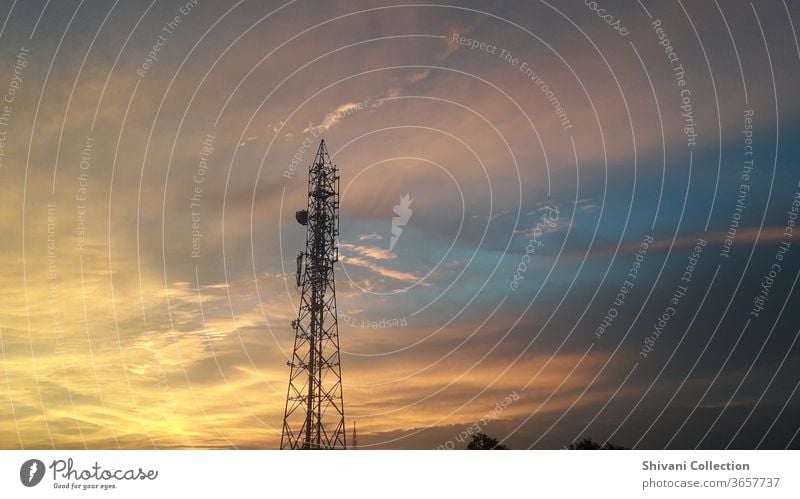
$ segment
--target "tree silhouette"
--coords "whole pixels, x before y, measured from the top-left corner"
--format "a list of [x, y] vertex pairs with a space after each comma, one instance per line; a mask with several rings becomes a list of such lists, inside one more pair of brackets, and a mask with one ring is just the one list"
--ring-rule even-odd
[[586, 438], [576, 443], [571, 443], [568, 447], [569, 450], [626, 450], [627, 448], [615, 445], [608, 442], [602, 445], [594, 441], [590, 438]]
[[472, 440], [468, 443], [467, 448], [469, 450], [508, 450], [507, 446], [500, 444], [498, 440], [487, 435], [481, 432], [480, 432], [472, 436]]

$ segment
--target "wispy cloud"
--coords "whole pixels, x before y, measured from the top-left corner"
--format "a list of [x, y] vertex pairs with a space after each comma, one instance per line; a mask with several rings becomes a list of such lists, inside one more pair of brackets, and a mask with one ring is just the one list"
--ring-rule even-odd
[[429, 68], [414, 73], [407, 77], [406, 81], [411, 84], [415, 84], [428, 78], [431, 72]]
[[349, 243], [342, 242], [338, 243], [341, 249], [374, 259], [379, 260], [388, 260], [397, 258], [397, 254], [390, 250], [383, 248], [372, 246], [354, 245]]
[[367, 109], [369, 99], [358, 102], [348, 102], [340, 105], [335, 109], [326, 114], [322, 121], [318, 124], [309, 124], [303, 131], [303, 133], [320, 132], [328, 130], [341, 123], [343, 119], [359, 111]]
[[349, 257], [343, 256], [342, 260], [345, 264], [357, 266], [367, 269], [383, 277], [387, 277], [401, 282], [412, 283], [421, 279], [412, 273], [395, 270], [384, 267], [366, 259], [358, 257]]
[[472, 28], [458, 21], [455, 21], [448, 26], [447, 31], [447, 36], [442, 38], [446, 46], [445, 50], [439, 56], [440, 60], [444, 60], [459, 49], [459, 45], [457, 41], [454, 40], [454, 34], [463, 35], [471, 32]]

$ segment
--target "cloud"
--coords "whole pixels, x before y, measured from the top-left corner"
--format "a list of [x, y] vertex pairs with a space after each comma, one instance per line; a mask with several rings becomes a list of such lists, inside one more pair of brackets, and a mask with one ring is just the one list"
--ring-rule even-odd
[[397, 255], [393, 251], [383, 248], [371, 246], [354, 245], [349, 243], [342, 242], [338, 243], [341, 249], [374, 259], [379, 260], [388, 260], [397, 258]]
[[369, 270], [381, 276], [403, 282], [412, 283], [420, 280], [420, 278], [412, 273], [390, 269], [379, 265], [375, 263], [359, 257], [342, 256], [341, 259], [345, 264], [361, 267]]
[[471, 32], [472, 28], [458, 21], [456, 21], [447, 26], [447, 36], [443, 37], [443, 41], [446, 46], [443, 52], [437, 57], [442, 60], [445, 60], [459, 49], [460, 45], [455, 39], [453, 35], [465, 35]]
[[[729, 236], [728, 232], [717, 231], [692, 234], [680, 235], [674, 239], [670, 238], [658, 238], [648, 245], [647, 252], [667, 252], [670, 248], [677, 250], [692, 248], [697, 245], [699, 239], [702, 239], [713, 245], [721, 245]], [[772, 245], [785, 240], [785, 228], [779, 227], [765, 227], [760, 230], [749, 226], [738, 231], [732, 245], [752, 245], [757, 241], [761, 244]], [[641, 242], [622, 243], [619, 250], [618, 255], [632, 255], [640, 250]], [[614, 254], [615, 247], [609, 246], [602, 246], [592, 250], [591, 255], [597, 257], [607, 257]]]
[[429, 68], [414, 73], [407, 77], [406, 81], [411, 84], [414, 84], [427, 79], [431, 72]]
[[359, 111], [366, 109], [368, 100], [369, 99], [359, 102], [350, 102], [339, 105], [336, 109], [326, 114], [321, 123], [316, 125], [312, 124], [303, 129], [303, 133], [320, 132], [327, 131], [340, 123], [345, 118]]

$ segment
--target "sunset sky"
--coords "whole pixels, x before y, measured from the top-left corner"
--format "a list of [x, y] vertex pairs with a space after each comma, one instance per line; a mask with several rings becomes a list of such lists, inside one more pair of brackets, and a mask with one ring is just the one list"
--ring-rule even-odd
[[[363, 448], [464, 448], [460, 434], [475, 424], [513, 448], [558, 448], [585, 436], [629, 447], [799, 447], [800, 330], [800, 243], [786, 236], [794, 202], [800, 203], [800, 50], [797, 39], [800, 10], [796, 1], [601, 1], [605, 19], [583, 2], [467, 1], [428, 5], [380, 0], [347, 2], [34, 0], [0, 2], [0, 448], [275, 448], [279, 445], [298, 298], [293, 269], [306, 234], [293, 215], [305, 206], [307, 169], [322, 136], [341, 173], [341, 259], [336, 272], [347, 438], [355, 420]], [[411, 214], [392, 245], [393, 211], [407, 194]]]

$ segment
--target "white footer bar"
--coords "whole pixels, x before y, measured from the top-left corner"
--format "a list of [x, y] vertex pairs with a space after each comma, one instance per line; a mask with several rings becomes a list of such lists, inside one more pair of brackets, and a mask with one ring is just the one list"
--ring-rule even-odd
[[300, 497], [349, 498], [404, 497], [529, 497], [540, 496], [579, 497], [586, 493], [598, 497], [655, 497], [708, 498], [723, 497], [800, 498], [800, 451], [459, 451], [350, 451], [320, 452], [238, 451], [0, 451], [0, 498], [72, 497], [135, 498], [144, 497], [220, 497], [224, 498], [275, 497], [293, 493]]

